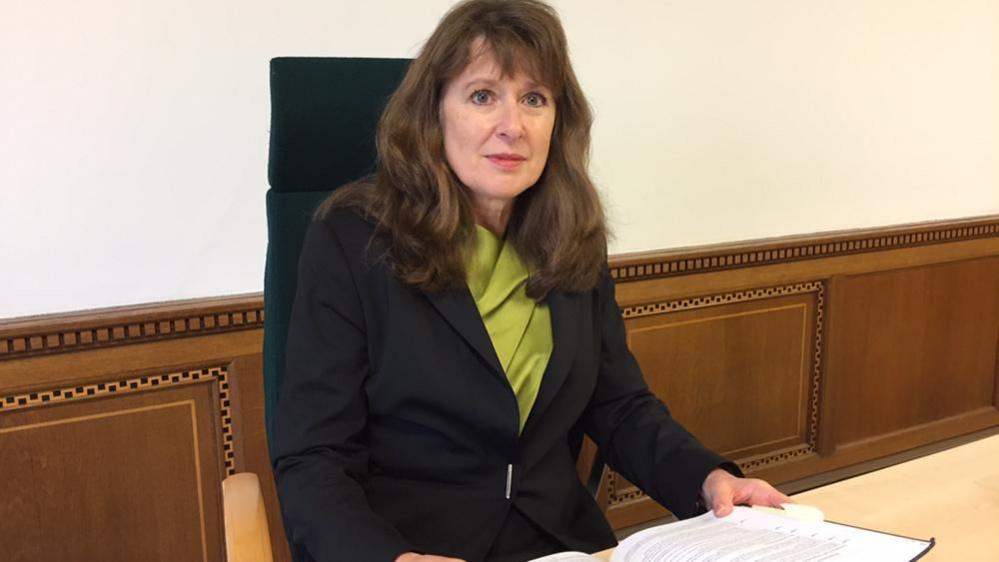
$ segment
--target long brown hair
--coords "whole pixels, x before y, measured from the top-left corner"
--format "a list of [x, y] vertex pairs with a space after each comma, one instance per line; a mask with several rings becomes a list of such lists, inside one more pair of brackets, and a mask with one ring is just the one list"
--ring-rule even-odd
[[355, 207], [376, 225], [376, 237], [384, 241], [384, 260], [400, 279], [429, 293], [464, 285], [466, 257], [475, 233], [475, 219], [469, 194], [446, 162], [439, 112], [441, 93], [446, 82], [460, 74], [474, 57], [473, 46], [489, 49], [507, 77], [521, 71], [550, 88], [555, 96], [556, 115], [548, 159], [539, 181], [516, 198], [506, 235], [530, 271], [526, 294], [542, 300], [551, 290], [582, 291], [595, 287], [606, 259], [607, 230], [600, 200], [587, 171], [592, 115], [569, 61], [565, 35], [555, 10], [539, 0], [467, 0], [456, 5], [446, 14], [411, 65], [380, 118], [376, 139], [378, 158], [375, 175], [338, 189], [316, 211], [320, 219], [336, 208]]

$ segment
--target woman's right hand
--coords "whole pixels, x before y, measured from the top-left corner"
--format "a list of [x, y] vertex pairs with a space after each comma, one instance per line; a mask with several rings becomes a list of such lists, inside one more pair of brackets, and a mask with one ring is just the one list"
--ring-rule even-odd
[[400, 554], [395, 560], [395, 562], [466, 562], [463, 560], [454, 558], [431, 555], [423, 555], [411, 552]]

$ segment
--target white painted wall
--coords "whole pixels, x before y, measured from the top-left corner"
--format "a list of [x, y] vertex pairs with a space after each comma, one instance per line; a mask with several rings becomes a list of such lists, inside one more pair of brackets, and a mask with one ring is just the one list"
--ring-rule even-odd
[[[592, 172], [604, 192], [617, 235], [613, 253], [792, 234], [999, 213], [999, 3], [994, 0], [673, 0], [556, 0], [569, 36], [576, 68], [596, 112]], [[265, 240], [264, 201], [269, 114], [267, 62], [273, 56], [412, 56], [452, 0], [234, 2], [95, 0], [87, 3], [2, 0], [0, 31], [0, 318], [261, 290]]]

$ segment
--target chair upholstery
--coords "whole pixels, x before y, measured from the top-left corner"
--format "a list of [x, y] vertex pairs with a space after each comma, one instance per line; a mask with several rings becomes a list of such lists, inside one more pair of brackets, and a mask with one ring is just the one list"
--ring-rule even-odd
[[[336, 187], [374, 171], [375, 156], [374, 135], [378, 119], [388, 98], [398, 85], [409, 63], [407, 59], [281, 57], [270, 62], [271, 121], [268, 175], [270, 187], [266, 195], [268, 236], [264, 289], [265, 320], [263, 361], [265, 408], [268, 442], [272, 434], [274, 418], [285, 360], [285, 349], [290, 312], [297, 281], [297, 265], [304, 236], [314, 210]], [[298, 562], [309, 561], [308, 555], [292, 550], [292, 558]], [[226, 512], [226, 527], [244, 524]], [[252, 483], [242, 482], [239, 490], [252, 490]], [[231, 505], [247, 504], [249, 500], [234, 500]], [[235, 517], [253, 517], [252, 512]]]
[[409, 59], [280, 57], [270, 62], [271, 122], [268, 174], [270, 188], [267, 195], [268, 242], [264, 289], [265, 314], [263, 355], [267, 435], [271, 436], [285, 358], [285, 344], [291, 307], [297, 280], [297, 264], [305, 232], [315, 208], [335, 187], [373, 172], [375, 159], [374, 134], [378, 119], [388, 98], [398, 85], [409, 63]]

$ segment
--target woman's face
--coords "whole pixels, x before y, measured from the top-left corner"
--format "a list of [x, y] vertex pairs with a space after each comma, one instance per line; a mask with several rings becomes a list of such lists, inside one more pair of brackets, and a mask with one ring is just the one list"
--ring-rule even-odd
[[504, 77], [490, 50], [484, 48], [462, 73], [444, 85], [440, 110], [447, 161], [459, 180], [468, 188], [477, 211], [494, 211], [506, 209], [518, 195], [537, 182], [546, 164], [555, 118], [555, 107], [552, 91], [522, 73]]

